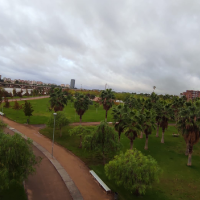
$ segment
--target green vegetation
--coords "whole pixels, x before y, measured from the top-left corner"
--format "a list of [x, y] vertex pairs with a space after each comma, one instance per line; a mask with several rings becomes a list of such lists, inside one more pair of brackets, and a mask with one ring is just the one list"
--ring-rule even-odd
[[3, 200], [27, 200], [27, 198], [26, 193], [22, 184], [21, 185], [17, 184], [12, 184], [9, 189], [3, 190], [5, 191], [0, 192], [0, 199]]
[[[149, 135], [149, 149], [144, 151], [145, 138], [135, 140], [134, 147], [140, 151], [145, 155], [151, 155], [158, 163], [163, 172], [160, 179], [160, 183], [155, 183], [152, 185], [152, 189], [147, 189], [145, 196], [138, 197], [138, 199], [145, 200], [152, 200], [156, 199], [169, 200], [175, 200], [180, 199], [184, 200], [193, 199], [198, 200], [200, 195], [200, 187], [199, 180], [200, 168], [199, 170], [200, 162], [200, 145], [199, 143], [194, 146], [193, 153], [193, 167], [187, 167], [186, 163], [187, 157], [184, 155], [185, 151], [185, 142], [183, 137], [173, 137], [172, 135], [173, 133], [177, 134], [178, 133], [177, 129], [173, 126], [169, 126], [165, 133], [165, 144], [160, 143], [160, 138], [155, 137], [156, 131]], [[93, 170], [97, 173], [106, 184], [110, 187], [112, 191], [118, 192], [121, 200], [131, 200], [133, 199], [133, 195], [121, 186], [122, 187], [117, 186], [113, 181], [108, 180], [105, 174], [103, 162], [101, 154], [95, 152], [91, 152], [78, 148], [80, 141], [79, 136], [69, 136], [69, 130], [74, 127], [72, 126], [63, 129], [63, 136], [59, 138], [59, 130], [55, 130], [55, 141], [69, 150], [79, 157]], [[130, 143], [128, 138], [122, 133], [120, 140], [122, 144], [122, 151], [124, 152], [128, 149], [130, 149]], [[42, 130], [39, 132], [52, 139], [52, 128], [46, 128]], [[92, 129], [95, 127], [90, 126], [86, 128]], [[162, 132], [161, 127], [159, 130], [160, 134]]]
[[115, 181], [117, 185], [121, 186], [122, 185], [123, 186], [130, 191], [136, 194], [137, 195], [145, 194], [147, 188], [151, 188], [153, 182], [159, 182], [159, 178], [161, 171], [161, 170], [158, 165], [156, 160], [151, 157], [150, 155], [146, 156], [144, 156], [141, 152], [134, 148], [133, 150], [128, 150], [124, 153], [126, 154], [122, 153], [120, 155], [116, 155], [114, 159], [107, 164], [105, 166], [105, 170], [106, 176], [110, 179]]
[[[34, 109], [33, 116], [31, 116], [31, 120], [30, 124], [45, 124], [47, 123], [50, 116], [53, 112], [49, 112], [49, 98], [43, 98], [45, 99], [40, 99], [32, 100], [30, 101], [33, 108]], [[89, 105], [89, 109], [84, 114], [82, 117], [82, 122], [98, 122], [105, 118], [105, 111], [102, 106], [100, 106], [97, 113], [96, 114], [96, 109], [93, 105]], [[4, 108], [4, 112], [7, 118], [22, 124], [27, 122], [27, 119], [22, 110], [15, 111], [13, 108], [15, 102], [10, 102], [10, 108]], [[64, 112], [66, 116], [70, 121], [71, 122], [80, 122], [79, 117], [76, 112], [72, 104], [68, 102], [68, 105], [64, 107]], [[108, 121], [112, 121], [111, 111], [108, 111]], [[24, 104], [24, 101], [17, 101], [20, 105]]]

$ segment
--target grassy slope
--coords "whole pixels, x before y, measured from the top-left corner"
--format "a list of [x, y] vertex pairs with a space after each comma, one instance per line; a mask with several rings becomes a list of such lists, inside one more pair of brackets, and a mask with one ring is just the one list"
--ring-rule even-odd
[[[34, 110], [33, 115], [30, 120], [31, 124], [43, 124], [47, 123], [49, 116], [53, 113], [48, 111], [47, 105], [48, 105], [49, 98], [44, 98], [46, 99], [30, 100], [31, 104], [32, 105]], [[88, 110], [85, 113], [82, 118], [83, 123], [84, 122], [94, 122], [103, 120], [105, 117], [105, 111], [102, 106], [96, 111], [96, 110], [93, 105], [90, 105]], [[14, 104], [14, 102], [10, 102], [10, 108], [3, 108], [3, 111], [8, 118], [14, 120], [19, 123], [26, 123], [27, 118], [24, 114], [23, 110], [19, 110], [17, 111], [13, 109], [12, 108]], [[67, 117], [69, 118], [71, 122], [79, 122], [79, 117], [76, 113], [74, 108], [72, 104], [69, 102], [67, 106], [64, 108], [64, 112], [65, 112]], [[109, 111], [108, 114], [108, 121], [111, 121], [111, 111]], [[24, 104], [24, 101], [19, 101], [19, 105]]]
[[[182, 137], [172, 137], [172, 132], [176, 133], [175, 127], [169, 127], [165, 135], [165, 144], [160, 143], [161, 138], [156, 138], [154, 133], [150, 136], [149, 141], [149, 150], [144, 150], [145, 138], [141, 139], [137, 138], [134, 142], [134, 147], [140, 150], [146, 155], [150, 155], [156, 159], [163, 171], [160, 181], [160, 183], [154, 183], [153, 188], [148, 190], [145, 196], [138, 197], [134, 196], [134, 199], [149, 200], [159, 199], [162, 200], [171, 200], [184, 199], [182, 200], [194, 199], [198, 200], [200, 195], [200, 179], [199, 181], [200, 171], [199, 167], [200, 165], [200, 145], [198, 144], [194, 145], [193, 162], [193, 166], [188, 168], [187, 164], [187, 158], [184, 154], [185, 148], [185, 143]], [[114, 182], [107, 179], [105, 175], [101, 157], [100, 155], [89, 152], [83, 150], [78, 148], [79, 140], [76, 136], [69, 137], [68, 132], [69, 128], [65, 127], [64, 135], [60, 138], [56, 133], [55, 141], [59, 144], [65, 147], [71, 151], [76, 155], [82, 159], [90, 168], [94, 170], [111, 189], [118, 192], [121, 200], [129, 200], [133, 199], [133, 195], [122, 187], [118, 187]], [[129, 141], [123, 134], [121, 140], [123, 147], [123, 152], [130, 147]], [[52, 139], [52, 129], [46, 128], [42, 130], [41, 129], [41, 133], [48, 137]], [[160, 134], [161, 136], [161, 129]]]

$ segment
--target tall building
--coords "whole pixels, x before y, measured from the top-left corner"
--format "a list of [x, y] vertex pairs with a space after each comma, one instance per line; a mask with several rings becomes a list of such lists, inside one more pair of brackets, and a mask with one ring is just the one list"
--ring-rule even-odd
[[70, 89], [74, 89], [75, 87], [75, 79], [71, 79], [70, 85]]
[[0, 76], [0, 81], [1, 79], [1, 74]]
[[182, 95], [185, 95], [187, 99], [187, 101], [191, 100], [197, 97], [200, 97], [200, 91], [188, 90], [185, 91], [187, 92], [183, 92]]

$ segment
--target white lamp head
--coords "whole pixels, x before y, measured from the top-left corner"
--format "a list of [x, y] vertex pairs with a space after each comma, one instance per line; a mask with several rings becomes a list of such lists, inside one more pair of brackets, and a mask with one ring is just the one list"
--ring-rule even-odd
[[56, 114], [58, 113], [53, 113], [54, 116], [58, 115]]

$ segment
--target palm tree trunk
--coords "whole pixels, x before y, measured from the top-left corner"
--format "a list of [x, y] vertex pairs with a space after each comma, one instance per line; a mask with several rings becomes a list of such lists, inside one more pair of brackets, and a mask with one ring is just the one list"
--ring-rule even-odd
[[147, 150], [148, 148], [148, 135], [146, 133], [146, 137], [145, 148], [143, 149]]
[[133, 140], [130, 140], [130, 148], [132, 151], [133, 147]]
[[190, 166], [192, 165], [192, 156], [193, 146], [190, 144], [189, 143], [189, 148], [188, 161], [187, 165]]
[[80, 114], [80, 126], [82, 123], [82, 116]]
[[107, 109], [106, 112], [105, 122], [107, 122]]
[[143, 138], [143, 131], [141, 131], [140, 138]]
[[164, 134], [165, 130], [164, 132], [163, 130], [162, 135], [161, 143], [164, 143]]
[[185, 155], [188, 156], [189, 154], [189, 142], [186, 142], [186, 148]]
[[118, 140], [120, 143], [120, 139], [121, 133], [122, 132], [118, 131]]
[[159, 137], [159, 125], [157, 125], [157, 130], [156, 137]]

